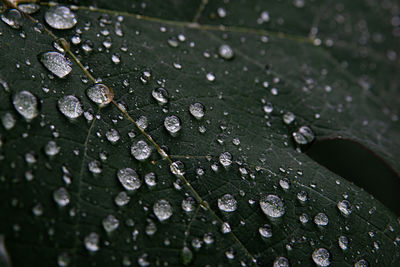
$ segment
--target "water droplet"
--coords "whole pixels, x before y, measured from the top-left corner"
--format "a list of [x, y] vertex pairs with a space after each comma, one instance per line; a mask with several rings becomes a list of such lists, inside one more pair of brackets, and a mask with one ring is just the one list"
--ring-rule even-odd
[[269, 238], [272, 237], [272, 227], [268, 224], [264, 224], [263, 226], [259, 227], [259, 232], [261, 236], [265, 238]]
[[351, 203], [347, 200], [342, 200], [337, 203], [337, 207], [342, 214], [346, 216], [350, 215], [352, 211], [352, 207]]
[[235, 198], [231, 195], [230, 194], [226, 194], [219, 198], [218, 201], [218, 208], [222, 211], [228, 212], [232, 212], [236, 210], [237, 208], [237, 202]]
[[167, 104], [169, 99], [169, 95], [167, 90], [163, 88], [159, 87], [161, 88], [157, 88], [152, 91], [152, 95], [155, 100], [161, 105]]
[[154, 172], [149, 172], [151, 173], [147, 173], [144, 178], [145, 180], [145, 182], [147, 186], [152, 187], [156, 186], [156, 176]]
[[213, 82], [215, 79], [216, 78], [214, 74], [210, 72], [211, 73], [207, 73], [206, 76], [207, 80]]
[[1, 15], [1, 20], [5, 23], [11, 27], [15, 29], [20, 29], [22, 25], [22, 16], [21, 12], [16, 9], [6, 9]]
[[58, 255], [57, 259], [57, 263], [59, 267], [66, 267], [70, 264], [71, 260], [69, 255], [66, 253], [64, 252], [59, 255]]
[[104, 218], [102, 222], [104, 228], [106, 232], [111, 232], [117, 229], [119, 225], [119, 220], [113, 215], [111, 214]]
[[66, 77], [71, 71], [72, 69], [71, 65], [71, 61], [62, 54], [58, 52], [49, 51], [51, 52], [47, 52], [39, 54], [39, 59], [42, 64], [52, 73], [57, 76], [57, 77], [62, 78]]
[[348, 238], [345, 236], [340, 236], [338, 239], [338, 243], [340, 248], [343, 250], [347, 250], [349, 242]]
[[44, 148], [45, 153], [50, 157], [57, 155], [60, 151], [60, 148], [55, 141], [49, 141]]
[[89, 171], [93, 174], [100, 174], [102, 171], [102, 169], [100, 161], [96, 160], [92, 160], [92, 161], [88, 163], [88, 167]]
[[170, 169], [171, 171], [174, 175], [179, 177], [184, 175], [185, 173], [185, 167], [183, 163], [184, 162], [179, 161], [175, 161], [170, 165]]
[[354, 267], [368, 267], [369, 265], [369, 264], [366, 260], [362, 259], [358, 261], [354, 264]]
[[83, 111], [81, 104], [81, 103], [78, 98], [72, 95], [66, 95], [58, 100], [58, 105], [60, 112], [70, 119], [75, 119], [82, 115]]
[[101, 106], [107, 105], [108, 104], [113, 100], [114, 94], [112, 90], [107, 86], [103, 84], [99, 83], [98, 83], [93, 86], [88, 88], [86, 92], [87, 96], [95, 103]]
[[231, 232], [231, 228], [229, 224], [230, 223], [224, 222], [221, 226], [221, 232], [224, 234], [230, 233]]
[[137, 175], [136, 171], [130, 168], [123, 168], [125, 169], [120, 169], [117, 174], [117, 176], [119, 180], [125, 189], [130, 191], [139, 189], [142, 183], [140, 179], [138, 173]]
[[282, 188], [282, 189], [287, 190], [290, 188], [290, 184], [288, 179], [286, 178], [284, 178], [280, 180], [279, 183]]
[[70, 200], [70, 196], [67, 190], [63, 187], [61, 187], [53, 192], [53, 198], [55, 202], [56, 202], [58, 206], [63, 207], [69, 204]]
[[20, 4], [19, 3], [18, 8], [25, 13], [30, 14], [32, 14], [36, 12], [40, 9], [40, 5], [39, 5], [35, 3], [23, 3], [25, 4]]
[[13, 100], [13, 104], [18, 113], [22, 115], [25, 119], [29, 121], [36, 117], [38, 115], [37, 100], [35, 96], [31, 93], [28, 91], [21, 91], [14, 96]]
[[330, 264], [330, 254], [328, 250], [324, 248], [317, 248], [312, 254], [312, 258], [315, 263], [319, 266], [323, 266], [323, 267], [331, 265]]
[[304, 224], [308, 222], [309, 220], [309, 216], [307, 214], [303, 213], [299, 216], [299, 218], [300, 222]]
[[289, 260], [287, 258], [283, 257], [277, 257], [274, 262], [273, 267], [289, 267]]
[[225, 167], [229, 167], [232, 163], [232, 155], [228, 152], [224, 152], [220, 154], [219, 159], [220, 163]]
[[176, 135], [181, 128], [181, 123], [180, 118], [174, 115], [170, 115], [172, 116], [167, 116], [164, 121], [164, 125], [167, 131], [172, 135]]
[[113, 144], [115, 144], [120, 138], [119, 132], [115, 129], [110, 129], [110, 130], [106, 132], [106, 137], [109, 142]]
[[181, 257], [182, 263], [183, 265], [187, 265], [191, 263], [193, 259], [193, 252], [186, 246], [184, 246], [181, 251]]
[[297, 197], [299, 201], [304, 202], [306, 202], [308, 198], [308, 196], [307, 192], [303, 191], [301, 191], [297, 193]]
[[130, 198], [125, 191], [120, 192], [115, 198], [114, 201], [115, 202], [117, 206], [124, 206], [128, 204], [130, 200]]
[[189, 110], [192, 116], [193, 116], [197, 119], [199, 119], [203, 118], [204, 114], [205, 114], [204, 107], [205, 106], [198, 102], [195, 102], [189, 106]]
[[137, 126], [144, 130], [148, 127], [148, 120], [146, 116], [141, 116], [136, 120], [136, 124], [139, 125]]
[[292, 135], [295, 141], [298, 145], [305, 145], [310, 143], [314, 140], [315, 136], [312, 130], [307, 126], [301, 126], [298, 130], [292, 133]]
[[220, 46], [218, 50], [219, 56], [224, 59], [229, 60], [233, 58], [234, 56], [234, 52], [232, 48], [228, 45], [226, 44], [224, 44]]
[[195, 210], [195, 206], [196, 202], [195, 201], [192, 197], [187, 197], [189, 198], [184, 199], [182, 202], [181, 206], [183, 210], [187, 212], [191, 212]]
[[318, 213], [314, 218], [314, 223], [319, 226], [324, 226], [328, 225], [329, 221], [329, 220], [328, 216], [324, 213]]
[[39, 203], [40, 204], [36, 204], [32, 209], [32, 213], [36, 216], [39, 216], [43, 215], [44, 210], [43, 205]]
[[147, 143], [145, 141], [141, 140], [136, 143], [134, 143], [131, 147], [131, 153], [135, 158], [136, 159], [140, 161], [143, 161], [150, 157], [151, 153], [151, 149]]
[[291, 112], [288, 112], [283, 115], [283, 120], [285, 124], [290, 124], [294, 121], [296, 116]]
[[7, 112], [1, 117], [2, 124], [5, 129], [8, 130], [12, 129], [15, 125], [16, 121], [14, 117], [11, 113]]
[[267, 216], [274, 218], [278, 218], [284, 215], [285, 211], [284, 203], [283, 202], [280, 197], [276, 195], [271, 194], [261, 198], [259, 203], [262, 210]]
[[84, 244], [87, 250], [93, 252], [98, 251], [99, 249], [99, 242], [100, 238], [98, 234], [94, 232], [93, 232], [84, 238]]
[[168, 201], [163, 199], [161, 199], [154, 203], [153, 207], [153, 211], [156, 216], [160, 221], [164, 221], [168, 219], [172, 216], [173, 212], [172, 211], [172, 207]]
[[50, 26], [55, 29], [70, 29], [75, 26], [77, 22], [75, 14], [67, 7], [65, 6], [55, 6], [55, 7], [48, 8], [50, 9], [45, 13], [45, 20], [49, 26]]

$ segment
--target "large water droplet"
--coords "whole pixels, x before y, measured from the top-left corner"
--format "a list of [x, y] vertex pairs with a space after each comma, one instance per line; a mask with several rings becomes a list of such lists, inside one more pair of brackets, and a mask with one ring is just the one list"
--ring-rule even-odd
[[274, 218], [278, 218], [284, 215], [285, 211], [284, 203], [283, 202], [279, 196], [271, 194], [272, 195], [268, 195], [261, 198], [259, 203], [262, 210], [267, 216]]
[[12, 129], [15, 125], [16, 121], [14, 117], [11, 113], [7, 112], [1, 117], [2, 124], [5, 129], [8, 130]]
[[134, 143], [131, 147], [131, 153], [135, 158], [136, 159], [140, 161], [143, 161], [150, 157], [151, 153], [151, 149], [150, 147], [145, 141], [141, 140], [136, 143]]
[[153, 90], [152, 93], [153, 98], [161, 105], [167, 104], [169, 99], [169, 95], [167, 90], [163, 88], [157, 88]]
[[27, 121], [31, 120], [37, 116], [38, 115], [37, 100], [35, 96], [31, 93], [28, 91], [21, 91], [14, 96], [13, 100], [13, 104], [18, 113], [20, 113]]
[[62, 78], [66, 77], [71, 71], [72, 69], [71, 65], [71, 61], [62, 54], [58, 52], [49, 51], [51, 52], [47, 52], [39, 54], [39, 59], [42, 64], [52, 73], [57, 76], [57, 77]]
[[136, 171], [130, 168], [123, 168], [125, 169], [120, 169], [117, 174], [118, 179], [126, 190], [136, 190], [140, 187], [142, 183], [140, 179], [138, 173], [137, 175]]
[[328, 225], [329, 221], [329, 220], [328, 216], [324, 213], [318, 213], [314, 218], [314, 223], [319, 226], [324, 226]]
[[345, 236], [340, 236], [338, 239], [338, 243], [340, 248], [343, 250], [347, 250], [349, 242], [348, 238]]
[[22, 22], [22, 16], [21, 12], [16, 9], [7, 9], [1, 15], [1, 20], [12, 28], [17, 29], [21, 28]]
[[25, 3], [23, 4], [19, 4], [18, 7], [20, 10], [28, 14], [32, 14], [36, 12], [40, 9], [40, 5], [39, 5], [35, 3]]
[[54, 201], [56, 202], [58, 206], [63, 207], [69, 204], [70, 200], [70, 196], [67, 190], [63, 187], [60, 188], [54, 191], [53, 196]]
[[55, 7], [48, 8], [50, 9], [45, 13], [45, 20], [49, 26], [50, 26], [55, 29], [70, 29], [75, 26], [77, 22], [75, 14], [67, 7], [65, 6], [55, 6]]
[[205, 114], [204, 109], [204, 105], [198, 102], [195, 102], [189, 106], [189, 110], [192, 116], [193, 116], [197, 119], [199, 119], [203, 118], [204, 114]]
[[342, 214], [346, 216], [350, 215], [352, 211], [352, 207], [351, 203], [347, 200], [342, 200], [337, 203], [337, 207]]
[[99, 249], [99, 244], [100, 238], [98, 234], [94, 232], [93, 232], [84, 238], [84, 244], [87, 250], [93, 252], [98, 251]]
[[228, 152], [224, 152], [220, 154], [219, 159], [220, 163], [225, 167], [229, 167], [232, 163], [232, 155]]
[[218, 201], [218, 208], [223, 211], [228, 212], [232, 212], [236, 210], [237, 208], [237, 202], [235, 198], [231, 195], [230, 194], [226, 194], [219, 198]]
[[111, 214], [104, 218], [102, 222], [104, 228], [106, 232], [111, 232], [117, 229], [119, 225], [119, 220], [113, 215]]
[[49, 141], [44, 148], [45, 153], [50, 157], [54, 156], [58, 154], [60, 150], [60, 148], [55, 141]]
[[88, 88], [86, 92], [88, 97], [94, 102], [102, 106], [109, 104], [113, 99], [114, 95], [113, 91], [107, 86], [103, 84], [98, 83], [93, 86]]
[[354, 264], [354, 267], [368, 267], [369, 265], [369, 263], [364, 259], [362, 259], [358, 261]]
[[160, 221], [164, 221], [171, 217], [173, 213], [172, 211], [172, 207], [168, 201], [163, 199], [161, 199], [154, 203], [153, 207], [153, 211], [156, 216]]
[[232, 48], [228, 45], [226, 44], [224, 44], [220, 46], [218, 50], [219, 56], [223, 58], [224, 59], [228, 60], [233, 58], [234, 56], [234, 52]]
[[110, 130], [106, 132], [106, 137], [109, 142], [113, 144], [115, 144], [120, 138], [119, 132], [115, 129], [110, 129]]
[[130, 200], [130, 198], [125, 191], [120, 192], [115, 198], [114, 201], [115, 202], [117, 206], [124, 206], [128, 204]]
[[181, 123], [180, 118], [174, 115], [170, 115], [172, 116], [167, 116], [164, 121], [164, 125], [167, 131], [172, 135], [176, 135], [181, 128]]
[[312, 258], [315, 263], [319, 266], [323, 266], [323, 267], [331, 265], [330, 264], [330, 254], [328, 250], [324, 248], [317, 248], [312, 254]]
[[70, 119], [75, 119], [82, 115], [83, 111], [81, 104], [81, 103], [78, 98], [72, 95], [66, 95], [58, 100], [58, 105], [60, 112]]

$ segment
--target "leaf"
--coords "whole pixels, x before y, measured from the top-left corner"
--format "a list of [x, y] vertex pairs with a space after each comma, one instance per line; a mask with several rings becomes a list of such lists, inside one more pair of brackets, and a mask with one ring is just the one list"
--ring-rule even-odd
[[[356, 141], [370, 148], [399, 172], [400, 145], [398, 115], [399, 110], [398, 17], [391, 14], [396, 3], [361, 1], [317, 2], [300, 1], [268, 3], [262, 0], [247, 5], [239, 1], [155, 1], [139, 4], [128, 1], [82, 1], [81, 5], [71, 7], [78, 22], [71, 30], [56, 30], [44, 21], [44, 13], [55, 4], [41, 3], [39, 12], [22, 18], [20, 30], [1, 22], [0, 49], [1, 115], [1, 208], [0, 233], [13, 265], [65, 266], [194, 265], [247, 265], [270, 266], [284, 256], [292, 266], [308, 266], [324, 258], [324, 247], [330, 254], [320, 265], [351, 266], [362, 259], [379, 266], [399, 265], [399, 223], [394, 214], [368, 193], [316, 163], [300, 151], [291, 135], [300, 127], [308, 125], [317, 139], [338, 136]], [[72, 61], [72, 71], [64, 78], [55, 77], [37, 58], [44, 52], [55, 51], [54, 41], [65, 50], [65, 56]], [[25, 89], [37, 98], [38, 115], [28, 121], [14, 108], [15, 96]], [[78, 98], [85, 113], [72, 121], [60, 112], [60, 99], [71, 95]], [[97, 81], [112, 89], [106, 99], [109, 104], [100, 106], [90, 100], [85, 92]], [[141, 186], [134, 191], [120, 183], [119, 172], [133, 174], [127, 168], [134, 170], [140, 178]], [[138, 162], [130, 150], [139, 141], [145, 141], [152, 149], [150, 158]], [[165, 117], [173, 115], [180, 117], [181, 129], [173, 136], [165, 129]], [[169, 103], [160, 106], [151, 93], [161, 86], [169, 92]], [[196, 101], [205, 107], [205, 116], [197, 120], [188, 110]], [[350, 214], [344, 216], [337, 206], [350, 204]], [[342, 250], [338, 243], [344, 236], [349, 240], [348, 249]], [[291, 113], [296, 117], [289, 125], [282, 121]], [[128, 196], [131, 201], [122, 207], [115, 204], [120, 201]], [[66, 111], [76, 113], [80, 106], [74, 105]], [[156, 175], [156, 186], [152, 186], [150, 172]], [[137, 187], [137, 179], [134, 174], [130, 186]], [[180, 160], [185, 168], [171, 164]], [[271, 211], [267, 201], [276, 201]], [[228, 45], [223, 52], [218, 52], [224, 44]], [[7, 259], [7, 252], [1, 252], [2, 258]]]

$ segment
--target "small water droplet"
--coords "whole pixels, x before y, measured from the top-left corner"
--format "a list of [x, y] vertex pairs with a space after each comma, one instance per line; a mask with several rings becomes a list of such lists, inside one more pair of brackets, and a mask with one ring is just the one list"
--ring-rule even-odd
[[70, 29], [76, 25], [77, 21], [75, 14], [67, 7], [65, 6], [53, 6], [55, 7], [50, 7], [48, 11], [45, 14], [45, 20], [48, 25], [55, 29]]
[[119, 225], [119, 220], [113, 215], [111, 214], [104, 218], [102, 222], [104, 228], [106, 232], [111, 232], [117, 229]]
[[229, 60], [233, 58], [234, 56], [234, 52], [232, 48], [228, 45], [226, 44], [224, 44], [220, 46], [218, 50], [219, 56], [224, 59]]
[[308, 196], [307, 192], [303, 191], [301, 191], [297, 193], [297, 197], [299, 201], [304, 202], [306, 202], [308, 200]]
[[280, 197], [276, 195], [271, 194], [261, 198], [259, 203], [262, 210], [267, 216], [274, 218], [278, 218], [283, 216], [285, 212], [285, 209], [284, 204]]
[[130, 168], [123, 168], [125, 169], [120, 169], [117, 174], [117, 176], [120, 182], [125, 189], [129, 191], [134, 190], [136, 190], [140, 188], [142, 183], [136, 171]]
[[115, 129], [110, 129], [110, 130], [106, 132], [106, 137], [109, 142], [113, 144], [115, 144], [120, 138], [119, 132]]
[[11, 130], [15, 125], [16, 121], [14, 117], [11, 113], [7, 112], [1, 117], [1, 119], [3, 127], [7, 130]]
[[140, 161], [143, 161], [150, 157], [151, 153], [151, 149], [150, 147], [145, 141], [141, 140], [136, 143], [134, 143], [131, 147], [131, 153], [135, 158], [136, 159]]
[[40, 203], [38, 204], [37, 204], [32, 208], [32, 212], [35, 216], [39, 216], [43, 215], [44, 209], [42, 204]]
[[369, 265], [369, 263], [364, 259], [362, 259], [358, 261], [354, 264], [354, 267], [368, 267]]
[[191, 212], [195, 210], [195, 206], [196, 202], [195, 201], [192, 197], [189, 197], [183, 200], [182, 201], [181, 206], [183, 210], [187, 212]]
[[93, 160], [88, 163], [88, 170], [93, 174], [100, 174], [102, 171], [102, 169], [100, 161], [96, 160]]
[[175, 136], [181, 128], [181, 123], [180, 118], [174, 115], [170, 115], [172, 116], [167, 116], [164, 121], [164, 125], [166, 129], [171, 135]]
[[168, 201], [163, 199], [161, 199], [154, 203], [153, 207], [153, 211], [156, 216], [160, 221], [164, 221], [168, 219], [172, 216], [173, 212], [172, 211], [172, 207]]
[[273, 267], [289, 267], [289, 260], [287, 258], [283, 257], [277, 257], [274, 262]]
[[352, 207], [351, 203], [347, 200], [342, 200], [337, 203], [337, 207], [341, 213], [345, 216], [346, 216], [350, 215], [352, 211]]
[[235, 198], [231, 195], [230, 194], [226, 194], [219, 198], [218, 201], [218, 208], [222, 211], [228, 212], [232, 212], [236, 210], [237, 208], [237, 202]]
[[25, 119], [29, 121], [36, 117], [38, 114], [37, 100], [35, 96], [31, 93], [28, 91], [21, 91], [14, 96], [13, 100], [13, 104], [18, 113], [22, 115]]
[[64, 252], [59, 255], [58, 255], [57, 259], [57, 263], [59, 267], [66, 267], [70, 264], [71, 260], [69, 255], [66, 253]]
[[179, 161], [175, 161], [170, 165], [170, 169], [171, 171], [174, 175], [179, 177], [184, 175], [185, 173], [185, 167], [183, 163], [184, 162]]
[[108, 104], [112, 101], [114, 97], [114, 93], [113, 92], [109, 87], [103, 84], [99, 83], [98, 83], [93, 86], [89, 87], [86, 92], [87, 96], [95, 103], [101, 106], [107, 105]]
[[68, 118], [71, 119], [75, 119], [82, 115], [83, 111], [81, 104], [81, 103], [78, 98], [72, 95], [66, 95], [58, 100], [58, 105], [60, 112]]
[[155, 100], [161, 105], [164, 105], [168, 103], [169, 97], [168, 91], [166, 89], [159, 87], [161, 88], [157, 88], [152, 91], [152, 95]]
[[69, 204], [70, 200], [70, 196], [68, 192], [64, 187], [60, 187], [60, 188], [54, 191], [53, 194], [53, 198], [55, 202], [56, 202], [58, 206], [63, 207]]
[[149, 172], [151, 173], [147, 173], [144, 178], [145, 180], [145, 182], [147, 186], [152, 187], [156, 186], [156, 176], [154, 172]]
[[99, 244], [100, 238], [98, 234], [94, 232], [93, 232], [84, 238], [84, 244], [87, 250], [93, 252], [98, 251], [99, 249]]
[[330, 265], [330, 254], [328, 250], [324, 248], [317, 248], [312, 254], [312, 258], [315, 263], [319, 266], [325, 267]]
[[259, 227], [259, 232], [261, 236], [265, 238], [269, 238], [272, 237], [272, 229], [271, 225], [267, 224], [262, 225], [264, 226]]
[[130, 198], [125, 191], [120, 192], [115, 198], [114, 201], [115, 202], [117, 206], [124, 206], [128, 204], [130, 200]]
[[296, 116], [291, 112], [288, 112], [283, 115], [283, 120], [285, 124], [290, 124], [295, 120]]
[[197, 119], [202, 119], [205, 113], [204, 108], [205, 110], [204, 105], [198, 102], [195, 102], [189, 106], [189, 110], [192, 116], [193, 116]]
[[51, 52], [47, 52], [41, 53], [39, 55], [39, 59], [42, 64], [52, 73], [57, 76], [57, 77], [62, 78], [66, 77], [71, 71], [72, 69], [71, 65], [72, 65], [71, 61], [62, 54], [58, 52], [49, 51]]
[[219, 162], [225, 167], [229, 167], [232, 163], [232, 155], [228, 152], [224, 152], [220, 154], [219, 158]]
[[206, 76], [207, 80], [211, 82], [213, 82], [215, 79], [216, 78], [214, 74], [210, 72], [211, 73], [207, 73]]
[[318, 213], [314, 218], [314, 223], [319, 226], [324, 226], [328, 225], [329, 221], [329, 220], [328, 216], [324, 213]]
[[1, 15], [1, 20], [5, 23], [11, 27], [15, 29], [20, 29], [22, 25], [22, 16], [21, 12], [16, 9], [7, 9]]
[[229, 224], [230, 223], [224, 222], [221, 226], [221, 232], [224, 234], [230, 233], [231, 232], [231, 228]]
[[55, 141], [49, 141], [46, 145], [44, 149], [45, 153], [50, 157], [57, 155], [60, 151], [60, 148]]
[[186, 246], [184, 246], [181, 251], [181, 260], [183, 265], [187, 265], [191, 263], [193, 259], [193, 252]]
[[32, 14], [36, 12], [40, 9], [40, 5], [39, 5], [35, 3], [23, 3], [25, 4], [20, 4], [19, 3], [18, 8], [25, 13], [30, 14]]
[[343, 250], [347, 250], [349, 242], [348, 238], [345, 236], [340, 236], [338, 239], [338, 243], [340, 248]]
[[314, 140], [315, 136], [312, 130], [307, 126], [301, 126], [298, 130], [292, 133], [292, 135], [295, 141], [298, 145], [305, 145], [310, 143]]

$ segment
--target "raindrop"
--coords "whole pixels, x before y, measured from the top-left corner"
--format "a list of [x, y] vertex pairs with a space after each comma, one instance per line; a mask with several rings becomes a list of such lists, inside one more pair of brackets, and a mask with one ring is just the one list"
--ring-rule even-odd
[[235, 198], [231, 195], [230, 194], [226, 194], [219, 198], [218, 201], [218, 207], [221, 211], [228, 212], [232, 212], [236, 210], [237, 208], [237, 202]]
[[119, 225], [119, 220], [113, 215], [111, 214], [104, 218], [102, 222], [104, 228], [106, 232], [111, 232], [117, 229]]
[[75, 119], [82, 115], [83, 111], [81, 104], [81, 103], [78, 98], [72, 95], [66, 95], [58, 100], [58, 105], [60, 112], [70, 119]]
[[172, 207], [168, 201], [163, 199], [161, 199], [154, 203], [153, 207], [153, 211], [156, 216], [159, 220], [160, 221], [164, 221], [168, 219], [172, 216]]
[[117, 174], [117, 176], [119, 180], [125, 189], [129, 191], [139, 189], [142, 183], [136, 171], [130, 168], [123, 168], [125, 169], [120, 169]]
[[308, 196], [307, 192], [303, 191], [301, 191], [297, 193], [297, 197], [299, 201], [304, 202], [306, 202], [308, 200]]
[[292, 135], [295, 141], [298, 145], [305, 145], [310, 143], [314, 140], [315, 136], [312, 130], [307, 126], [301, 126], [298, 130], [292, 133]]
[[330, 264], [330, 254], [328, 250], [324, 248], [317, 248], [312, 254], [312, 258], [315, 263], [319, 266], [323, 266], [323, 267], [331, 265]]
[[121, 60], [121, 56], [118, 54], [113, 54], [111, 58], [112, 62], [115, 64], [119, 64]]
[[86, 92], [87, 95], [92, 101], [100, 106], [103, 106], [108, 104], [113, 100], [114, 94], [112, 90], [107, 86], [103, 84], [99, 83], [98, 83], [93, 86], [88, 88]]
[[283, 202], [280, 197], [276, 195], [271, 194], [261, 198], [259, 203], [262, 210], [267, 216], [274, 218], [278, 218], [284, 215], [285, 211], [284, 203]]
[[169, 95], [167, 90], [163, 88], [159, 87], [161, 88], [157, 88], [152, 91], [152, 95], [155, 100], [161, 105], [167, 104], [169, 99]]
[[273, 267], [289, 267], [289, 260], [287, 258], [283, 257], [277, 257], [274, 262]]
[[22, 24], [22, 17], [21, 12], [16, 9], [6, 9], [1, 15], [1, 20], [5, 23], [11, 27], [15, 29], [20, 29]]
[[232, 155], [228, 152], [224, 152], [220, 154], [219, 158], [219, 162], [225, 167], [229, 167], [232, 163]]
[[71, 71], [72, 69], [71, 65], [71, 61], [62, 54], [58, 52], [49, 51], [51, 52], [47, 52], [39, 54], [39, 59], [42, 64], [52, 73], [57, 76], [57, 77], [62, 78], [66, 77]]
[[151, 149], [150, 147], [145, 141], [141, 140], [136, 143], [134, 143], [131, 147], [131, 153], [135, 158], [136, 159], [140, 161], [143, 161], [150, 157], [151, 153]]
[[164, 121], [164, 125], [167, 131], [172, 135], [176, 135], [181, 128], [181, 123], [180, 118], [174, 115], [170, 115], [172, 116], [167, 116]]
[[232, 48], [228, 45], [226, 44], [224, 44], [220, 46], [218, 50], [219, 56], [224, 59], [229, 60], [233, 58], [234, 56], [234, 52]]
[[55, 6], [55, 7], [48, 8], [50, 9], [45, 13], [45, 20], [49, 26], [50, 26], [55, 29], [70, 29], [75, 26], [77, 22], [75, 14], [67, 7], [65, 6]]
[[299, 219], [302, 224], [306, 224], [309, 220], [309, 216], [307, 214], [303, 213], [299, 216]]
[[204, 107], [205, 106], [198, 102], [195, 102], [189, 106], [189, 110], [192, 116], [193, 116], [197, 119], [199, 119], [203, 118], [204, 114], [205, 114]]
[[93, 252], [98, 251], [99, 249], [99, 240], [100, 238], [98, 234], [94, 232], [93, 232], [84, 238], [84, 244], [87, 250]]
[[264, 224], [263, 226], [259, 227], [259, 232], [261, 236], [265, 238], [269, 238], [272, 237], [272, 227], [268, 224]]
[[287, 190], [290, 188], [290, 184], [288, 179], [286, 178], [282, 179], [279, 181], [279, 183], [282, 188], [282, 189]]
[[328, 225], [329, 221], [329, 220], [328, 216], [324, 213], [318, 213], [314, 218], [314, 223], [319, 226], [324, 226]]
[[347, 200], [342, 200], [337, 203], [337, 207], [342, 214], [346, 216], [350, 215], [352, 211], [352, 207], [350, 202]]
[[35, 96], [31, 93], [28, 91], [21, 91], [14, 96], [13, 100], [13, 104], [18, 113], [20, 113], [25, 119], [29, 121], [36, 117], [38, 115], [37, 100]]
[[70, 200], [70, 196], [67, 190], [63, 187], [61, 187], [53, 192], [53, 198], [55, 202], [56, 202], [58, 206], [63, 207], [69, 204]]

